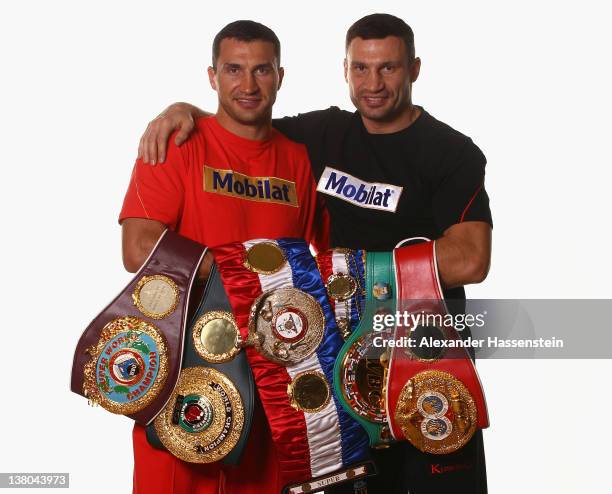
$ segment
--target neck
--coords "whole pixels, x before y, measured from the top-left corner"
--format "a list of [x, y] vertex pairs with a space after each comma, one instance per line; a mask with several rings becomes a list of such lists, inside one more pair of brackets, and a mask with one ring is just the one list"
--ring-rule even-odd
[[421, 112], [420, 108], [416, 107], [411, 103], [409, 103], [398, 115], [393, 116], [391, 120], [373, 120], [361, 115], [363, 123], [368, 133], [375, 134], [388, 134], [398, 132], [407, 128], [420, 116]]
[[261, 122], [245, 124], [234, 119], [224, 111], [222, 107], [219, 107], [215, 116], [220, 125], [230, 132], [238, 136], [246, 139], [263, 141], [263, 140], [269, 139], [272, 127], [271, 122], [271, 115], [266, 119]]

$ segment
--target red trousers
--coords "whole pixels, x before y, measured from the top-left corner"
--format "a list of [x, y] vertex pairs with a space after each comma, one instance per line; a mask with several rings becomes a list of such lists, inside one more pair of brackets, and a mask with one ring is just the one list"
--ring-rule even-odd
[[194, 464], [181, 461], [169, 453], [154, 448], [147, 442], [144, 428], [135, 424], [133, 432], [134, 460], [134, 494], [279, 494], [283, 486], [279, 485], [278, 478], [276, 453], [268, 426], [261, 406], [256, 406], [253, 416], [253, 422], [248, 440], [239, 465], [227, 466], [219, 463], [207, 464]]

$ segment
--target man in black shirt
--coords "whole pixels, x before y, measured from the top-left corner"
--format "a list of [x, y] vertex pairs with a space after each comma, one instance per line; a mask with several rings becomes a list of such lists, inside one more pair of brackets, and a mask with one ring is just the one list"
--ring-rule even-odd
[[[319, 191], [324, 194], [331, 218], [331, 245], [377, 251], [390, 251], [403, 238], [419, 236], [437, 240], [436, 250], [439, 271], [447, 299], [465, 299], [463, 284], [482, 282], [489, 270], [492, 220], [484, 184], [485, 157], [471, 139], [434, 118], [422, 108], [411, 104], [411, 89], [419, 74], [421, 60], [415, 57], [413, 31], [403, 20], [387, 14], [373, 14], [359, 20], [347, 31], [344, 70], [356, 112], [350, 113], [335, 107], [275, 120], [273, 125], [291, 139], [306, 144]], [[373, 453], [381, 474], [367, 482], [368, 494], [434, 494], [452, 491], [459, 493], [485, 493], [487, 489], [482, 435], [479, 431], [464, 448], [450, 455], [434, 455], [420, 452], [406, 441]], [[141, 140], [139, 151], [145, 162], [163, 162], [167, 139], [172, 131], [177, 130], [177, 145], [185, 140], [193, 128], [195, 119], [206, 113], [191, 105], [180, 103], [170, 107], [150, 124]], [[352, 492], [352, 487], [339, 487], [325, 492], [336, 494]], [[244, 90], [249, 97], [257, 93], [256, 85]]]

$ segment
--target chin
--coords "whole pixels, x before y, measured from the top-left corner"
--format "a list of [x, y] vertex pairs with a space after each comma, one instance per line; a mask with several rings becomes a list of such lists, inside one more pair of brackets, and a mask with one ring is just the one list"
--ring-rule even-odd
[[362, 116], [370, 120], [377, 121], [387, 121], [393, 117], [393, 113], [392, 109], [381, 108], [379, 109], [372, 109], [367, 107], [363, 108], [358, 108], [358, 109]]
[[244, 125], [256, 125], [266, 123], [269, 119], [269, 118], [266, 112], [258, 112], [256, 113], [239, 113], [234, 116], [235, 120], [239, 122]]
[[263, 123], [270, 119], [271, 112], [266, 108], [259, 108], [252, 110], [247, 110], [233, 105], [229, 108], [226, 108], [226, 112], [236, 121], [244, 125], [253, 125]]

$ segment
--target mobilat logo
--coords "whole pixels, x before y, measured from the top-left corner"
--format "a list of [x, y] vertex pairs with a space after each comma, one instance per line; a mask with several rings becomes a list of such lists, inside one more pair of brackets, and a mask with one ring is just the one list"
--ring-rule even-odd
[[216, 169], [204, 165], [204, 191], [254, 201], [274, 203], [288, 205], [295, 207], [299, 206], [297, 198], [296, 187], [295, 183], [290, 181], [274, 177], [251, 177], [230, 170]]
[[325, 169], [318, 183], [317, 190], [330, 196], [337, 197], [360, 207], [375, 209], [391, 212], [395, 212], [403, 189], [403, 187], [380, 183], [373, 183], [365, 182], [351, 175], [328, 166]]

